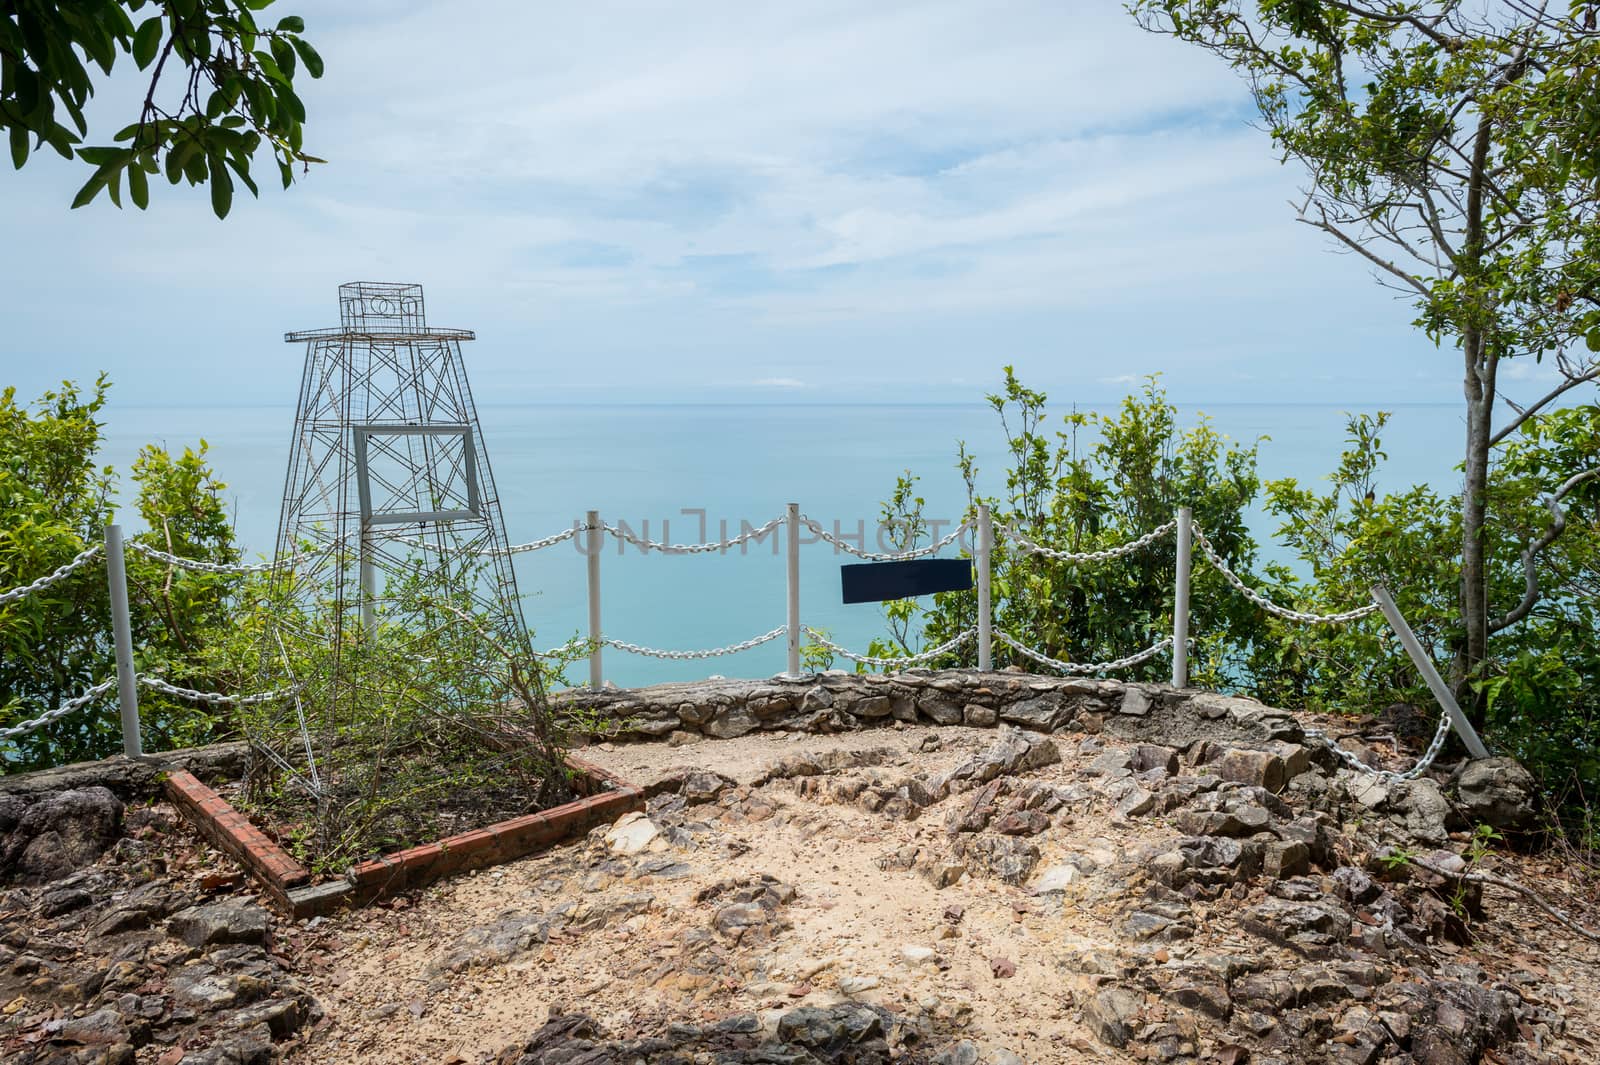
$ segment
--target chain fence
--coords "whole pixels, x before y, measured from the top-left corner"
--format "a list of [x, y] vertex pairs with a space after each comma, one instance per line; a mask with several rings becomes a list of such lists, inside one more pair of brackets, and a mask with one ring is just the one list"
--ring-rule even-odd
[[1074, 663], [1053, 658], [1031, 648], [1002, 631], [996, 630], [994, 636], [1020, 654], [1039, 664], [1046, 665], [1068, 674], [1086, 674], [1116, 671], [1138, 665], [1155, 657], [1174, 646], [1170, 636], [1144, 649], [1122, 658], [1096, 663]]
[[891, 657], [878, 657], [856, 654], [833, 642], [818, 630], [805, 626], [804, 631], [816, 644], [835, 654], [857, 663], [881, 667], [907, 666], [935, 660], [978, 634], [976, 628], [969, 628], [937, 646], [916, 654]]
[[1230, 569], [1198, 525], [1193, 528], [1194, 540], [1213, 567], [1223, 576], [1226, 581], [1250, 601], [1269, 614], [1287, 620], [1307, 624], [1319, 624], [1326, 625], [1347, 623], [1367, 616], [1379, 610], [1378, 603], [1371, 603], [1361, 607], [1338, 613], [1320, 614], [1295, 610], [1279, 605], [1251, 588], [1235, 573]]
[[769, 642], [787, 633], [787, 626], [781, 626], [768, 632], [737, 644], [716, 648], [700, 650], [667, 650], [643, 646], [611, 638], [601, 638], [600, 643], [629, 653], [666, 660], [691, 660], [706, 659], [738, 653]]
[[104, 549], [103, 544], [95, 544], [85, 549], [71, 560], [29, 584], [17, 587], [0, 594], [0, 606], [22, 599], [41, 591], [62, 580], [103, 553]]
[[946, 536], [924, 547], [895, 552], [871, 552], [853, 545], [846, 539], [828, 532], [821, 524], [805, 515], [801, 515], [798, 520], [821, 541], [854, 556], [869, 561], [901, 561], [914, 559], [935, 554], [956, 541], [965, 532], [972, 527], [966, 520], [959, 524]]
[[758, 541], [782, 525], [785, 519], [781, 516], [768, 521], [758, 528], [750, 528], [736, 536], [717, 541], [693, 544], [675, 544], [650, 540], [633, 534], [630, 530], [602, 522], [601, 529], [621, 541], [628, 543], [645, 551], [654, 551], [666, 554], [695, 554], [725, 551], [742, 545], [752, 540]]
[[1173, 533], [1177, 526], [1177, 521], [1170, 521], [1133, 540], [1105, 549], [1089, 551], [1069, 551], [1053, 548], [1037, 543], [1012, 527], [1001, 527], [1002, 535], [1014, 542], [1027, 553], [1076, 564], [1105, 562], [1137, 552]]

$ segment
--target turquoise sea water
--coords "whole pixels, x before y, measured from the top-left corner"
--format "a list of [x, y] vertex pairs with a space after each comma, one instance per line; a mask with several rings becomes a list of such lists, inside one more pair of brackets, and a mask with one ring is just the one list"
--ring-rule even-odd
[[[826, 526], [872, 529], [898, 472], [919, 472], [929, 516], [958, 519], [966, 497], [953, 461], [959, 438], [978, 456], [983, 492], [1002, 488], [1004, 440], [997, 417], [980, 401], [958, 405], [483, 405], [479, 413], [511, 540], [518, 543], [558, 532], [592, 508], [650, 538], [689, 542], [737, 533], [743, 521], [759, 526], [793, 501]], [[603, 622], [606, 635], [646, 646], [682, 649], [732, 644], [784, 624], [786, 571], [776, 536], [745, 552], [688, 556], [641, 555], [609, 539], [602, 561]], [[142, 444], [158, 440], [178, 449], [203, 437], [235, 510], [239, 538], [249, 555], [270, 553], [274, 541], [294, 412], [291, 407], [116, 407], [106, 410], [106, 459], [125, 471]], [[1237, 404], [1206, 407], [1216, 429], [1237, 441], [1266, 436], [1259, 455], [1262, 478], [1291, 476], [1315, 482], [1334, 466], [1343, 443], [1344, 412], [1371, 409], [1354, 406]], [[1398, 406], [1383, 440], [1390, 457], [1379, 491], [1427, 481], [1443, 492], [1455, 492], [1462, 428], [1456, 406]], [[526, 616], [541, 647], [558, 645], [587, 626], [585, 558], [572, 542], [517, 556], [516, 568]], [[822, 543], [802, 549], [802, 620], [861, 652], [882, 627], [876, 606], [840, 604], [838, 565], [850, 561]], [[714, 674], [764, 676], [784, 668], [782, 639], [749, 652], [706, 662], [666, 662], [605, 651], [606, 677], [624, 686]], [[1276, 524], [1257, 512], [1251, 522], [1266, 558], [1284, 558], [1270, 543]], [[1184, 424], [1192, 424], [1198, 412], [1183, 411]]]

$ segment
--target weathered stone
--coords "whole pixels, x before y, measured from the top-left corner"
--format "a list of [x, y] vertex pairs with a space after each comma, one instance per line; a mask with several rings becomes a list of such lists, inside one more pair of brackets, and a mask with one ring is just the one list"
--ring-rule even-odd
[[647, 848], [661, 833], [660, 827], [644, 813], [637, 811], [622, 815], [605, 833], [603, 839], [613, 853], [624, 855], [638, 854]]
[[998, 712], [992, 707], [977, 703], [968, 703], [963, 711], [963, 722], [970, 727], [992, 727], [998, 722]]
[[1492, 757], [1466, 763], [1456, 780], [1457, 793], [1465, 815], [1471, 822], [1487, 824], [1502, 831], [1524, 831], [1534, 828], [1538, 821], [1536, 802], [1537, 788], [1531, 774], [1515, 760], [1507, 757]]
[[726, 791], [737, 786], [737, 782], [730, 778], [714, 771], [700, 770], [686, 774], [678, 791], [690, 805], [713, 801]]
[[1062, 710], [1059, 699], [1053, 695], [1043, 695], [1005, 705], [999, 711], [999, 718], [1036, 731], [1048, 732], [1055, 728], [1062, 715]]
[[1189, 835], [1201, 836], [1245, 837], [1252, 835], [1268, 827], [1271, 822], [1270, 814], [1266, 809], [1252, 804], [1238, 803], [1227, 808], [1211, 810], [1189, 809], [1180, 810], [1175, 821], [1180, 830]]
[[1263, 874], [1276, 879], [1280, 879], [1304, 875], [1309, 869], [1309, 849], [1304, 842], [1296, 841], [1280, 841], [1268, 842], [1263, 853]]
[[1286, 770], [1282, 758], [1271, 752], [1236, 748], [1229, 750], [1208, 767], [1221, 779], [1264, 788], [1273, 793], [1281, 791], [1287, 782]]
[[859, 717], [870, 718], [878, 718], [890, 716], [893, 707], [891, 698], [887, 696], [869, 696], [855, 701], [850, 707], [850, 712]]
[[1176, 751], [1170, 747], [1151, 744], [1140, 744], [1133, 749], [1131, 759], [1131, 768], [1136, 772], [1142, 773], [1158, 769], [1169, 775], [1178, 773], [1180, 766], [1179, 759]]
[[1085, 1002], [1083, 1006], [1084, 1023], [1099, 1041], [1115, 1048], [1127, 1047], [1143, 1004], [1141, 996], [1127, 989], [1113, 986], [1103, 989]]
[[1219, 1020], [1226, 1020], [1231, 1013], [1232, 1005], [1226, 984], [1207, 970], [1183, 970], [1178, 973], [1163, 995], [1166, 999], [1186, 1008], [1197, 1010]]
[[816, 685], [807, 690], [801, 701], [800, 708], [803, 712], [809, 713], [833, 708], [834, 702], [834, 696], [824, 685]]
[[474, 927], [457, 936], [449, 948], [430, 962], [423, 971], [429, 976], [461, 972], [473, 967], [502, 964], [548, 940], [551, 920], [543, 915], [534, 913], [510, 912], [485, 925]]
[[916, 709], [938, 724], [947, 725], [960, 724], [963, 719], [964, 704], [956, 701], [946, 694], [936, 691], [925, 691], [916, 698]]
[[1064, 891], [1081, 876], [1075, 866], [1068, 864], [1062, 864], [1047, 868], [1035, 879], [1031, 886], [1032, 893], [1043, 894]]
[[1272, 941], [1308, 954], [1323, 954], [1349, 934], [1351, 921], [1348, 914], [1329, 903], [1297, 903], [1279, 899], [1270, 899], [1244, 910], [1240, 917], [1241, 927]]
[[84, 1016], [55, 1022], [52, 1027], [52, 1038], [65, 1042], [94, 1046], [130, 1043], [130, 1030], [123, 1017], [113, 1009], [103, 1008]]
[[984, 783], [1004, 774], [1010, 774], [1059, 762], [1060, 753], [1053, 740], [1008, 727], [1002, 729], [995, 743], [981, 754], [959, 766], [948, 775], [949, 780], [970, 780], [976, 783]]
[[1233, 994], [1236, 999], [1254, 1008], [1275, 1014], [1295, 1005], [1297, 991], [1294, 980], [1287, 974], [1279, 970], [1241, 976], [1233, 985]]
[[1130, 686], [1126, 690], [1118, 707], [1118, 712], [1125, 715], [1143, 717], [1149, 713], [1152, 703], [1149, 695], [1142, 689]]
[[0, 881], [16, 878], [25, 883], [44, 883], [60, 879], [98, 859], [122, 836], [123, 803], [105, 787], [94, 786], [42, 795], [29, 802], [15, 796], [9, 800], [15, 811], [4, 820], [12, 823], [0, 843]]
[[235, 943], [265, 944], [267, 936], [269, 916], [261, 906], [247, 899], [226, 899], [218, 902], [187, 908], [173, 915], [168, 922], [168, 932], [194, 948]]
[[718, 739], [736, 738], [756, 730], [759, 723], [753, 714], [743, 706], [734, 706], [722, 710], [705, 722], [701, 727], [704, 733]]
[[867, 1006], [846, 1003], [827, 1008], [803, 1007], [781, 1015], [777, 1024], [778, 1039], [830, 1056], [883, 1034], [883, 1019], [878, 1012]]
[[1040, 834], [1049, 827], [1050, 822], [1047, 816], [1035, 810], [1017, 811], [1013, 810], [1002, 815], [993, 822], [992, 828], [1001, 834], [1015, 836], [1032, 836]]

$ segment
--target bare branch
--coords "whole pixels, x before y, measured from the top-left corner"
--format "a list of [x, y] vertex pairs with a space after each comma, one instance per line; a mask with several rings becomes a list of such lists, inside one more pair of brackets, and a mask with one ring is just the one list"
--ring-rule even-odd
[[1523, 549], [1522, 556], [1525, 578], [1525, 589], [1521, 601], [1503, 616], [1488, 621], [1488, 630], [1491, 634], [1502, 630], [1525, 618], [1537, 602], [1540, 595], [1538, 576], [1535, 561], [1538, 555], [1556, 541], [1566, 529], [1566, 517], [1559, 502], [1579, 485], [1600, 477], [1600, 466], [1574, 475], [1562, 484], [1545, 502], [1551, 513], [1551, 522], [1541, 537]]
[[1321, 219], [1313, 219], [1302, 216], [1298, 220], [1305, 224], [1324, 230], [1345, 245], [1387, 272], [1406, 283], [1424, 297], [1431, 295], [1426, 286], [1394, 263], [1380, 257], [1342, 231], [1328, 220], [1324, 211]]
[[1478, 871], [1454, 872], [1421, 858], [1405, 855], [1406, 863], [1451, 880], [1460, 880], [1497, 886], [1526, 898], [1538, 908], [1564, 926], [1590, 941], [1600, 942], [1600, 934], [1584, 926], [1550, 903], [1532, 889], [1515, 881], [1490, 873]]
[[1524, 408], [1513, 407], [1518, 411], [1518, 416], [1490, 436], [1488, 447], [1495, 447], [1527, 421], [1532, 416], [1565, 393], [1587, 382], [1600, 379], [1600, 362], [1581, 373], [1572, 376], [1535, 402]]

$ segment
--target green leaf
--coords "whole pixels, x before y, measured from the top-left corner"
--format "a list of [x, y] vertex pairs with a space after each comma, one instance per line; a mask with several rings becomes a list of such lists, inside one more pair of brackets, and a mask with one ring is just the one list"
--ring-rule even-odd
[[153, 61], [159, 49], [162, 37], [163, 19], [159, 16], [150, 18], [140, 25], [135, 35], [132, 48], [132, 54], [139, 69], [143, 70]]
[[9, 128], [10, 150], [15, 169], [20, 169], [26, 161], [29, 153], [28, 132], [25, 128], [19, 125], [14, 125]]
[[146, 172], [142, 165], [135, 165], [128, 168], [128, 184], [130, 197], [135, 206], [142, 210], [146, 209], [148, 205], [148, 185]]
[[294, 49], [300, 56], [306, 70], [314, 80], [322, 77], [324, 69], [323, 60], [313, 47], [303, 39], [295, 38], [292, 42]]
[[1592, 352], [1600, 352], [1600, 326], [1597, 326], [1586, 335], [1585, 341], [1587, 348]]
[[275, 38], [270, 41], [271, 52], [286, 77], [292, 79], [295, 73], [296, 55], [291, 46], [283, 39]]
[[289, 85], [290, 81], [269, 53], [259, 50], [253, 53], [253, 58], [260, 67], [263, 73], [270, 79], [284, 85]]
[[90, 203], [99, 192], [105, 186], [109, 176], [104, 169], [98, 169], [89, 179], [79, 191], [71, 205], [74, 210]]
[[221, 156], [213, 155], [209, 157], [210, 169], [210, 188], [213, 211], [219, 219], [226, 218], [231, 207], [233, 188], [232, 181]]
[[277, 24], [276, 30], [293, 33], [303, 33], [305, 29], [305, 24], [303, 19], [298, 16], [291, 15], [283, 18]]

